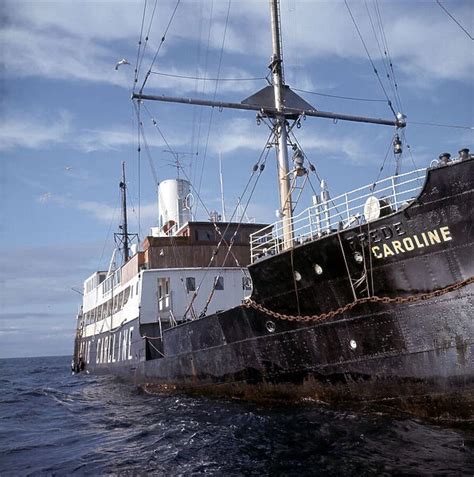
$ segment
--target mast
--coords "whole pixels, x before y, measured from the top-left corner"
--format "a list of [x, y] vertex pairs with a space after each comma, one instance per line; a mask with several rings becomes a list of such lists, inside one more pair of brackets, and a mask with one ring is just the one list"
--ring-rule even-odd
[[275, 105], [277, 112], [275, 116], [275, 129], [278, 140], [277, 148], [279, 193], [280, 199], [280, 212], [283, 224], [284, 249], [291, 248], [293, 243], [292, 208], [292, 202], [290, 186], [287, 141], [287, 125], [284, 112], [283, 91], [284, 82], [283, 75], [283, 61], [281, 51], [280, 18], [278, 0], [270, 0], [271, 23], [272, 29], [272, 43], [273, 53], [270, 68], [272, 70], [273, 86]]
[[125, 169], [125, 163], [123, 160], [122, 165], [122, 179], [119, 185], [120, 186], [121, 194], [122, 218], [121, 231], [122, 239], [122, 248], [124, 263], [126, 263], [129, 259], [129, 239], [128, 235], [127, 214], [126, 192]]
[[405, 116], [399, 113], [391, 120], [370, 117], [358, 116], [318, 110], [295, 93], [284, 82], [281, 41], [279, 0], [269, 0], [271, 17], [272, 35], [272, 56], [270, 66], [272, 77], [272, 85], [266, 87], [239, 103], [210, 100], [205, 99], [143, 94], [142, 90], [138, 93], [132, 93], [132, 99], [140, 102], [146, 100], [198, 105], [222, 109], [226, 108], [253, 111], [258, 111], [258, 114], [271, 119], [273, 129], [277, 139], [278, 180], [280, 204], [279, 212], [283, 223], [283, 249], [290, 249], [293, 245], [292, 204], [289, 163], [288, 158], [288, 120], [307, 116], [355, 122], [394, 126], [398, 129], [406, 126]]

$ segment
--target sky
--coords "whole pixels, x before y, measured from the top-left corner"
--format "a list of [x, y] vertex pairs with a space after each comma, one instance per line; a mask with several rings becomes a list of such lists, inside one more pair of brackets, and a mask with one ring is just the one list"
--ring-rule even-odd
[[[158, 0], [139, 1], [89, 0], [85, 2], [4, 0], [0, 7], [1, 114], [0, 145], [0, 333], [0, 358], [72, 354], [76, 313], [80, 305], [83, 280], [99, 269], [107, 269], [114, 245], [112, 236], [119, 224], [119, 187], [122, 160], [126, 162], [129, 199], [129, 228], [143, 239], [157, 222], [156, 183], [176, 176], [175, 153], [181, 166], [180, 177], [188, 177], [203, 203], [195, 212], [197, 218], [206, 219], [206, 210], [221, 210], [219, 163], [221, 159], [227, 216], [232, 214], [270, 133], [265, 124], [256, 125], [255, 113], [162, 103], [145, 103], [139, 117], [143, 127], [138, 154], [138, 117], [130, 99], [137, 69], [136, 90], [140, 89], [150, 69], [143, 93], [202, 98], [239, 102], [265, 86], [271, 50], [268, 1], [264, 0], [180, 0]], [[441, 152], [456, 154], [459, 148], [473, 146], [474, 105], [474, 55], [472, 38], [433, 0], [347, 0], [362, 38], [362, 43], [344, 1], [281, 0], [281, 14], [285, 81], [316, 109], [392, 119], [387, 97], [407, 118], [401, 163], [402, 171], [428, 166]], [[295, 132], [306, 156], [329, 185], [332, 196], [375, 181], [395, 131], [392, 127], [307, 118]], [[246, 214], [259, 222], [274, 222], [278, 202], [274, 153], [270, 153]], [[474, 30], [474, 5], [471, 1], [445, 0], [441, 3], [472, 37]], [[381, 175], [393, 175], [395, 160], [390, 152]], [[383, 60], [385, 44], [393, 66], [388, 80]], [[308, 194], [298, 207], [310, 206]], [[114, 66], [124, 57], [131, 65]], [[381, 79], [376, 77], [364, 44]], [[311, 181], [318, 190], [318, 182], [314, 176]]]

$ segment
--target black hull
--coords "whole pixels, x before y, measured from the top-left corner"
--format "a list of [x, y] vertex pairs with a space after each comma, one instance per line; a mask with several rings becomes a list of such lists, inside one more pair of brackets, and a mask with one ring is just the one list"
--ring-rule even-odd
[[[128, 377], [136, 383], [150, 388], [183, 390], [218, 395], [235, 395], [253, 399], [276, 397], [293, 399], [308, 398], [326, 402], [356, 402], [389, 404], [420, 415], [435, 417], [445, 416], [474, 419], [474, 286], [472, 282], [453, 291], [414, 302], [392, 303], [368, 302], [317, 323], [274, 318], [261, 311], [241, 306], [166, 330], [162, 339], [144, 340], [136, 333], [132, 346], [131, 359], [125, 362], [97, 364], [95, 343], [91, 341], [88, 368], [91, 372], [108, 372]], [[440, 170], [430, 171], [423, 191], [416, 201], [400, 212], [366, 225], [296, 246], [290, 251], [266, 258], [250, 267], [254, 288], [252, 299], [272, 310], [291, 315], [316, 315], [333, 310], [364, 296], [368, 289], [352, 290], [351, 281], [361, 276], [362, 266], [352, 258], [356, 252], [371, 258], [370, 278], [365, 281], [370, 292], [378, 296], [405, 299], [448, 287], [474, 276], [473, 184], [474, 162], [470, 160]], [[449, 229], [448, 239], [434, 244], [419, 242], [420, 247], [378, 259], [370, 248], [377, 244], [376, 254], [400, 231], [414, 242], [421, 239], [421, 231]], [[149, 326], [139, 334], [150, 336], [159, 334]], [[325, 272], [319, 277], [314, 274], [314, 264], [320, 265]], [[295, 269], [301, 274], [301, 281], [294, 281]]]

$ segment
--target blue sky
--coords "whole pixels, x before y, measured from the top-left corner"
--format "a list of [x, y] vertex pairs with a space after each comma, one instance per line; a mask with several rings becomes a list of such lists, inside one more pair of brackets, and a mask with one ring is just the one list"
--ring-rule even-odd
[[[3, 252], [0, 261], [0, 357], [71, 354], [76, 314], [81, 298], [71, 288], [81, 288], [83, 280], [98, 268], [106, 268], [113, 246], [112, 235], [118, 224], [120, 163], [125, 160], [129, 182], [131, 228], [144, 238], [157, 219], [156, 193], [150, 160], [159, 180], [175, 177], [171, 155], [146, 114], [142, 116], [150, 157], [143, 148], [139, 164], [137, 152], [137, 121], [130, 99], [144, 3], [127, 1], [48, 2], [2, 1], [1, 43], [2, 83], [0, 146], [0, 238]], [[408, 127], [405, 132], [417, 167], [427, 166], [439, 153], [472, 146], [473, 130], [412, 125], [409, 121], [452, 125], [473, 126], [474, 42], [432, 1], [377, 1]], [[153, 69], [157, 73], [216, 78], [220, 62], [220, 78], [241, 79], [217, 83], [151, 74], [144, 91], [149, 93], [240, 101], [266, 85], [265, 80], [245, 80], [266, 77], [271, 48], [267, 0], [232, 1], [226, 28], [228, 0], [200, 1], [181, 0]], [[294, 88], [331, 95], [384, 100], [384, 95], [343, 2], [282, 0], [281, 7], [286, 82]], [[195, 153], [181, 156], [185, 171], [197, 186], [202, 172], [201, 197], [209, 209], [220, 209], [218, 157], [222, 157], [227, 209], [232, 211], [269, 134], [265, 125], [256, 126], [254, 113], [234, 111], [214, 111], [210, 122], [211, 109], [159, 103], [146, 105], [174, 151]], [[328, 183], [333, 195], [374, 181], [394, 131], [390, 128], [308, 118], [296, 134], [306, 153]], [[274, 156], [270, 156], [248, 213], [261, 222], [274, 220], [277, 203]], [[386, 102], [350, 101], [303, 93], [299, 93], [317, 109], [392, 118]], [[375, 2], [348, 1], [373, 60], [390, 92], [368, 11], [375, 22]], [[151, 63], [176, 2], [159, 0], [140, 70], [140, 83]], [[446, 7], [472, 35], [474, 8], [470, 1], [444, 0]], [[148, 31], [154, 0], [148, 0], [144, 31]], [[406, 152], [401, 162], [405, 172], [414, 165]], [[132, 65], [113, 69], [117, 61], [126, 57]], [[393, 161], [389, 161], [383, 173], [393, 173]]]

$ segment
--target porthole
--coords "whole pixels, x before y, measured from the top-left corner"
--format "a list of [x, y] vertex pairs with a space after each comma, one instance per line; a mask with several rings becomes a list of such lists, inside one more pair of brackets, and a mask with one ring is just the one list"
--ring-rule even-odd
[[314, 270], [317, 275], [321, 275], [323, 272], [323, 270], [321, 266], [317, 264], [314, 265]]
[[355, 350], [357, 347], [357, 342], [353, 339], [349, 341], [351, 342], [349, 343], [352, 350]]
[[274, 322], [269, 320], [269, 321], [266, 322], [266, 327], [269, 332], [273, 333], [275, 331], [276, 327]]
[[301, 274], [297, 271], [294, 272], [294, 277], [296, 281], [301, 281], [302, 277]]
[[363, 258], [362, 254], [359, 252], [355, 252], [354, 254], [354, 258], [357, 263], [362, 263], [364, 259]]

